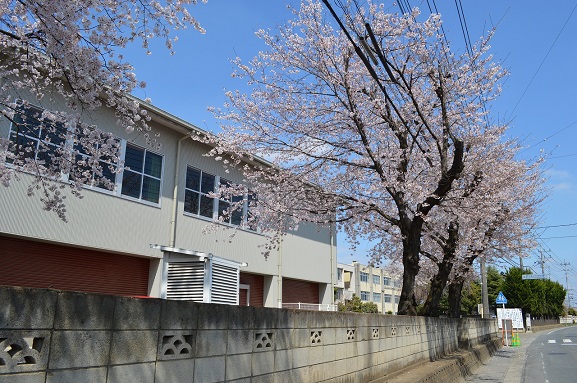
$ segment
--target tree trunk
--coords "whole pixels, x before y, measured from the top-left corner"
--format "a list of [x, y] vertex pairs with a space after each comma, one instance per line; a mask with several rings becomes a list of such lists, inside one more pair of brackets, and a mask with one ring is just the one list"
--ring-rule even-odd
[[403, 235], [406, 239], [403, 240], [403, 283], [397, 311], [401, 315], [409, 315], [414, 316], [418, 314], [416, 310], [417, 304], [415, 294], [415, 280], [420, 268], [419, 263], [420, 248], [421, 244], [422, 221], [421, 217], [417, 216], [411, 221], [410, 225], [405, 225], [405, 228], [408, 228]]
[[440, 264], [438, 264], [439, 269], [437, 273], [432, 277], [431, 283], [430, 290], [424, 305], [423, 311], [423, 315], [428, 316], [439, 316], [439, 304], [445, 287], [447, 283], [453, 265], [452, 262], [443, 260]]
[[439, 264], [437, 262], [438, 270], [431, 280], [431, 286], [423, 310], [423, 315], [428, 316], [439, 316], [439, 303], [453, 267], [453, 263], [455, 256], [459, 234], [459, 227], [457, 222], [452, 221], [447, 229], [448, 235], [446, 239], [440, 239], [444, 240], [443, 251], [443, 259]]
[[448, 313], [449, 317], [454, 318], [460, 318], [461, 314], [461, 301], [462, 291], [464, 284], [464, 279], [459, 281], [455, 281], [449, 284], [448, 287], [449, 312]]

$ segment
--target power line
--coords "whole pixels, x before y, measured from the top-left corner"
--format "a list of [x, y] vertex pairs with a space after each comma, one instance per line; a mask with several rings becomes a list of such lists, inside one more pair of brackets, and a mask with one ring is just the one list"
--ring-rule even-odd
[[577, 223], [572, 223], [568, 224], [563, 224], [555, 225], [541, 226], [535, 228], [537, 229], [542, 229], [551, 228], [562, 227], [573, 226], [577, 226]]
[[523, 92], [512, 111], [511, 114], [512, 116], [515, 111], [531, 85], [546, 59], [563, 31], [568, 23], [574, 12], [577, 7], [577, 3], [567, 18], [561, 29], [557, 35], [555, 39], [551, 45], [545, 56], [542, 60], [539, 66], [534, 74], [531, 79], [529, 83]]

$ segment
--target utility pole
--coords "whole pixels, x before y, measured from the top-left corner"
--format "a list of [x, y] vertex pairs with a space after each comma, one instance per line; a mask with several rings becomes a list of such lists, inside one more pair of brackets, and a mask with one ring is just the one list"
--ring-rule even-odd
[[569, 268], [567, 267], [571, 264], [565, 261], [563, 262], [565, 263], [561, 263], [562, 268], [563, 266], [563, 271], [565, 272], [566, 282], [566, 287], [568, 303], [568, 309], [571, 308], [571, 296], [569, 293], [568, 275]]
[[482, 294], [482, 307], [483, 305], [482, 314], [482, 318], [489, 318], [489, 304], [488, 295], [487, 276], [485, 258], [483, 257], [480, 261], [481, 272]]
[[536, 263], [539, 263], [541, 266], [541, 272], [544, 276], [545, 273], [544, 266], [545, 261], [543, 255], [543, 251], [540, 249], [539, 248], [540, 260]]

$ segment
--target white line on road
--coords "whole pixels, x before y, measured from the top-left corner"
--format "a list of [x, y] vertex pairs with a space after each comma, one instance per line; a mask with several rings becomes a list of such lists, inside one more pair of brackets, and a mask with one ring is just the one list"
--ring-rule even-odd
[[570, 339], [563, 339], [563, 343], [572, 343], [572, 340]]
[[556, 340], [548, 340], [548, 343], [556, 343]]

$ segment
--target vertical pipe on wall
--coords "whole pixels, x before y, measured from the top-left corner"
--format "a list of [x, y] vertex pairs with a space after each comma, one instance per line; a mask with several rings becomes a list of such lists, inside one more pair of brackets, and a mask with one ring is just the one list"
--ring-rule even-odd
[[178, 140], [177, 146], [175, 166], [174, 184], [173, 191], [172, 207], [170, 227], [170, 232], [169, 247], [175, 247], [176, 234], [177, 226], [176, 227], [178, 204], [178, 192], [180, 168], [180, 162], [181, 146], [183, 141], [192, 136], [188, 135], [185, 135]]
[[277, 273], [277, 306], [278, 308], [282, 308], [282, 242], [283, 244], [282, 238], [279, 240], [278, 249]]

